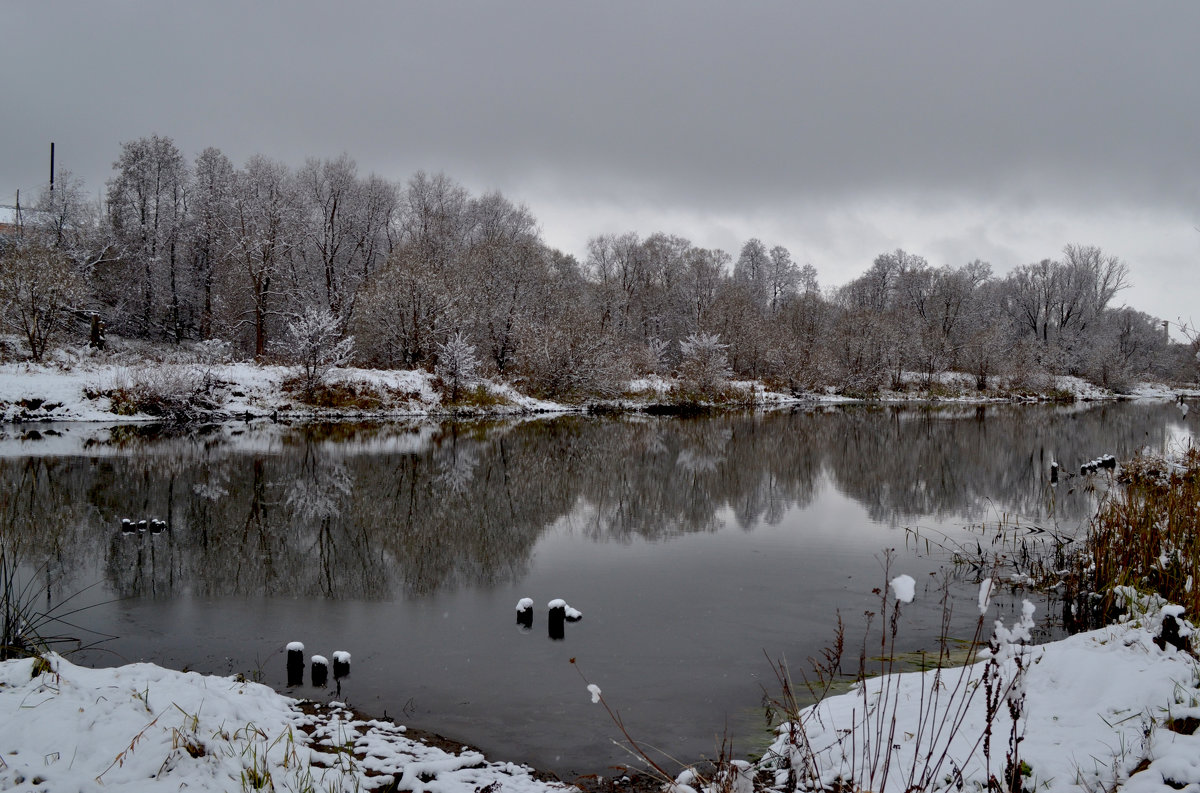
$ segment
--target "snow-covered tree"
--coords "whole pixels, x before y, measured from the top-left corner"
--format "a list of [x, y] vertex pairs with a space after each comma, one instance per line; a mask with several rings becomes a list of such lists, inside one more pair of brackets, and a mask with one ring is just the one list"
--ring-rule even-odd
[[197, 157], [193, 167], [190, 238], [191, 271], [196, 285], [199, 319], [198, 335], [202, 341], [213, 337], [214, 317], [221, 292], [219, 277], [228, 268], [233, 219], [231, 208], [234, 179], [234, 168], [229, 158], [216, 148], [208, 147]]
[[284, 267], [297, 244], [300, 204], [294, 177], [286, 166], [256, 154], [234, 176], [232, 187], [230, 249], [239, 277], [234, 298], [242, 307], [239, 323], [252, 326], [254, 355], [261, 356], [267, 351], [268, 320], [284, 306], [280, 286]]
[[479, 363], [474, 346], [470, 344], [462, 332], [454, 332], [446, 342], [437, 345], [438, 359], [435, 369], [435, 373], [449, 386], [451, 402], [458, 400], [460, 388], [474, 382]]
[[684, 340], [680, 342], [681, 356], [680, 376], [691, 387], [704, 394], [715, 394], [731, 375], [726, 352], [727, 345], [722, 344], [718, 335], [700, 332], [691, 334]]
[[0, 256], [0, 319], [24, 338], [33, 360], [40, 361], [54, 338], [64, 330], [70, 319], [71, 312], [85, 293], [84, 284], [77, 276], [68, 258], [60, 250], [35, 242], [26, 242], [4, 251]]
[[110, 222], [126, 268], [126, 278], [115, 287], [120, 291], [110, 297], [118, 304], [125, 302], [131, 292], [137, 295], [131, 306], [135, 310], [125, 329], [149, 336], [164, 330], [174, 341], [182, 341], [185, 333], [185, 305], [189, 298], [182, 271], [190, 174], [182, 154], [170, 137], [154, 135], [122, 144], [121, 155], [114, 164], [117, 174], [108, 182], [107, 203]]
[[353, 352], [354, 340], [352, 336], [343, 337], [340, 320], [329, 309], [309, 306], [287, 323], [284, 340], [276, 347], [281, 355], [299, 365], [306, 395], [311, 396], [316, 386], [330, 369], [348, 363]]

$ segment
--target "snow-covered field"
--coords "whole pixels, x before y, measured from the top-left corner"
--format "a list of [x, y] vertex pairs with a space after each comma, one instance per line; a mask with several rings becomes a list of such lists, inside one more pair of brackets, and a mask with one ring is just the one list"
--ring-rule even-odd
[[359, 719], [336, 703], [304, 714], [294, 701], [262, 685], [230, 678], [179, 672], [144, 663], [106, 669], [77, 667], [57, 655], [48, 655], [46, 664], [27, 659], [0, 663], [0, 789], [58, 791], [226, 791], [249, 790], [302, 791], [350, 791], [386, 789], [436, 793], [475, 793], [481, 790], [515, 793], [547, 793], [565, 786], [539, 781], [528, 767], [511, 763], [491, 762], [469, 748], [453, 753], [406, 737], [405, 729], [387, 722]]

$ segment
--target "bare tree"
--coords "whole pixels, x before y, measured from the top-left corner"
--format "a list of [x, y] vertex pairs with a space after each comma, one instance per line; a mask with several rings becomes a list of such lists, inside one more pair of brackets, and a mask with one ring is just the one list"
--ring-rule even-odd
[[[149, 336], [163, 323], [171, 338], [178, 342], [184, 338], [184, 300], [181, 267], [187, 210], [189, 175], [183, 156], [171, 138], [156, 135], [123, 143], [121, 155], [114, 164], [117, 174], [108, 182], [107, 204], [113, 232], [121, 250], [121, 256], [136, 278], [139, 301], [137, 322], [131, 329]], [[161, 311], [162, 295], [166, 297], [167, 312]]]
[[248, 324], [252, 327], [254, 356], [261, 357], [267, 350], [268, 322], [281, 306], [283, 296], [278, 289], [278, 281], [292, 248], [297, 244], [300, 204], [294, 179], [285, 165], [256, 154], [234, 175], [230, 221], [230, 254], [237, 264], [247, 305], [238, 324]]
[[0, 256], [0, 310], [4, 323], [19, 332], [27, 343], [33, 361], [42, 360], [50, 344], [66, 327], [73, 309], [85, 293], [83, 281], [77, 275], [71, 262], [62, 251], [35, 241], [27, 241], [4, 251]]
[[192, 182], [193, 188], [191, 236], [192, 270], [199, 289], [199, 337], [203, 340], [213, 337], [213, 320], [215, 311], [216, 281], [218, 274], [227, 267], [231, 245], [230, 235], [234, 225], [231, 213], [233, 200], [234, 170], [232, 163], [220, 150], [209, 146], [198, 156], [194, 164]]

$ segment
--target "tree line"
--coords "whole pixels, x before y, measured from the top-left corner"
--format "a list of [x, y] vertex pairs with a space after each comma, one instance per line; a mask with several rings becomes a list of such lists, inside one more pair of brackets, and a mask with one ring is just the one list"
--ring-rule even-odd
[[930, 385], [946, 371], [967, 372], [983, 390], [1001, 373], [1033, 381], [1046, 374], [1074, 374], [1119, 389], [1139, 376], [1194, 379], [1196, 350], [1170, 341], [1163, 321], [1115, 302], [1130, 278], [1127, 264], [1094, 246], [1067, 245], [1058, 258], [1027, 264], [999, 277], [985, 261], [939, 266], [903, 250], [879, 254], [861, 276], [838, 288], [821, 288], [813, 265], [799, 263], [785, 247], [751, 239], [734, 256], [667, 233], [602, 235], [589, 240], [583, 261], [546, 245], [532, 212], [495, 191], [476, 196], [445, 175], [419, 172], [402, 184], [359, 172], [352, 158], [310, 159], [297, 169], [257, 154], [238, 167], [214, 147], [189, 162], [171, 138], [157, 135], [123, 143], [100, 202], [90, 198], [80, 180], [63, 171], [16, 230], [0, 237], [0, 306], [7, 329], [22, 339], [22, 349], [7, 352], [41, 359], [55, 340], [90, 332], [92, 344], [104, 344], [103, 330], [162, 343], [225, 345], [234, 356], [268, 360], [309, 355], [314, 345], [337, 346], [345, 360], [380, 368], [446, 367], [500, 376], [536, 394], [562, 398], [620, 393], [633, 376], [679, 375], [709, 391], [732, 375], [795, 390], [833, 386], [861, 394], [901, 385], [904, 373], [919, 372]]

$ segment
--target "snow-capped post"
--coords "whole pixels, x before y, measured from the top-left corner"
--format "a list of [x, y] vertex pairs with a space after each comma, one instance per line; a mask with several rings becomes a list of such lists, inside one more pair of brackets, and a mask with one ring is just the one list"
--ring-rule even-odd
[[159, 534], [166, 530], [167, 525], [166, 521], [155, 519], [150, 520], [150, 529], [152, 534]]
[[351, 653], [344, 651], [335, 651], [332, 656], [333, 660], [333, 670], [334, 678], [339, 680], [349, 675], [350, 669]]
[[131, 520], [127, 518], [123, 518], [121, 521], [121, 530], [122, 534], [132, 534], [136, 532], [135, 526]]
[[1050, 467], [1050, 480], [1051, 484], [1057, 484], [1059, 480], [1059, 473], [1060, 467], [1057, 461], [1052, 461]]
[[288, 687], [295, 687], [303, 684], [304, 670], [304, 645], [300, 642], [292, 642], [287, 645], [287, 671]]
[[145, 533], [147, 530], [148, 524], [147, 520], [144, 519], [137, 522], [137, 529], [139, 533]]
[[526, 597], [519, 600], [516, 606], [517, 618], [517, 623], [523, 631], [528, 631], [532, 629], [534, 600]]
[[328, 661], [325, 657], [318, 655], [314, 655], [311, 659], [311, 671], [312, 685], [315, 687], [325, 687], [328, 677]]
[[548, 626], [549, 624], [549, 638], [553, 640], [561, 640], [565, 638], [565, 622], [567, 605], [565, 601], [561, 599], [556, 599], [549, 602], [548, 606], [549, 610]]

